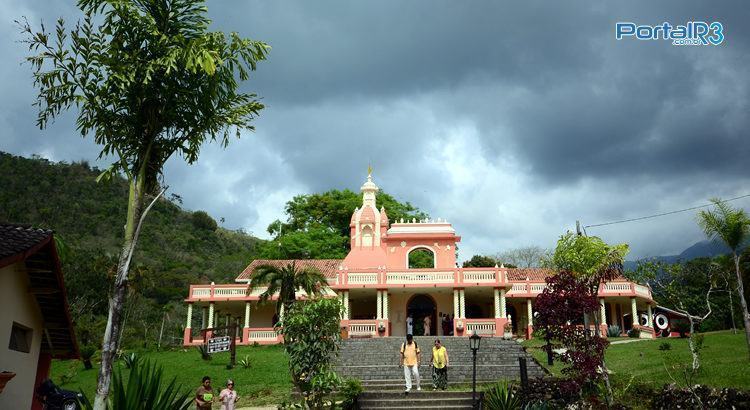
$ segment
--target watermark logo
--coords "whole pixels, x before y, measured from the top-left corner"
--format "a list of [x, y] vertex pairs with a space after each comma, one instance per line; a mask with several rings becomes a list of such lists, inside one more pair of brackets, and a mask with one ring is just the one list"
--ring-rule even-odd
[[617, 22], [615, 32], [617, 40], [621, 40], [627, 37], [639, 40], [671, 40], [673, 45], [719, 45], [724, 41], [723, 24], [719, 22], [690, 21], [683, 25], [675, 25], [665, 22], [660, 25], [640, 25], [630, 22]]

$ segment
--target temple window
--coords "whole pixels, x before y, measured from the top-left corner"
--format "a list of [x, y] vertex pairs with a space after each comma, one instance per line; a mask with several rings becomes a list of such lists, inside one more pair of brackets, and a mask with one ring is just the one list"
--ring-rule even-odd
[[408, 253], [408, 265], [409, 269], [433, 268], [436, 266], [435, 261], [435, 257], [434, 253], [430, 250], [426, 248], [416, 248]]

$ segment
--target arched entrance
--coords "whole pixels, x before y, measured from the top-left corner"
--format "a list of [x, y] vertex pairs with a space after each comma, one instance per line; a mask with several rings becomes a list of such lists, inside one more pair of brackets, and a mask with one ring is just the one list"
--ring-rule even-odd
[[414, 323], [414, 336], [420, 336], [424, 334], [423, 320], [425, 316], [430, 316], [430, 335], [436, 335], [437, 325], [436, 302], [432, 297], [426, 294], [415, 294], [407, 301], [407, 314], [412, 316]]

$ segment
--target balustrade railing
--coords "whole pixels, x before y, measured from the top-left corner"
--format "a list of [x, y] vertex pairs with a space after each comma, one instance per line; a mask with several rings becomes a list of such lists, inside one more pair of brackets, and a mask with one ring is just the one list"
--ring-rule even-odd
[[475, 332], [479, 335], [491, 336], [496, 334], [496, 324], [494, 320], [478, 319], [466, 319], [466, 330], [469, 335]]
[[475, 282], [480, 283], [484, 282], [493, 283], [496, 281], [495, 271], [488, 271], [484, 272], [484, 271], [479, 272], [471, 271], [464, 271], [463, 278], [465, 282]]
[[278, 336], [276, 331], [271, 328], [260, 328], [256, 329], [249, 329], [249, 337], [248, 337], [250, 341], [272, 341], [277, 340]]
[[454, 272], [388, 272], [386, 275], [386, 284], [420, 284], [443, 283], [455, 283]]
[[376, 272], [371, 273], [355, 272], [350, 272], [347, 276], [347, 280], [349, 284], [378, 284], [378, 273]]
[[348, 332], [350, 337], [353, 336], [375, 336], [377, 329], [376, 321], [349, 321], [349, 328]]

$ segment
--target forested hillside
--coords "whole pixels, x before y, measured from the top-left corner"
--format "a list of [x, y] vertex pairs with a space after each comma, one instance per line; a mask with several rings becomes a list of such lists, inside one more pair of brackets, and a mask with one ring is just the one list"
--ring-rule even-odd
[[[106, 296], [109, 288], [109, 280], [116, 264], [126, 212], [127, 184], [120, 178], [98, 184], [95, 180], [101, 171], [84, 163], [55, 163], [39, 158], [28, 159], [0, 152], [0, 221], [26, 224], [53, 229], [62, 242], [61, 253], [70, 302], [83, 344], [95, 343], [107, 310]], [[192, 212], [181, 208], [179, 197], [174, 195], [157, 203], [147, 217], [134, 259], [132, 287], [139, 290], [140, 296], [131, 298], [130, 317], [128, 332], [133, 339], [155, 340], [161, 319], [168, 317], [176, 329], [184, 318], [180, 311], [190, 283], [231, 281], [254, 257], [261, 241], [240, 231], [232, 231], [217, 227], [216, 221], [203, 211]]]

